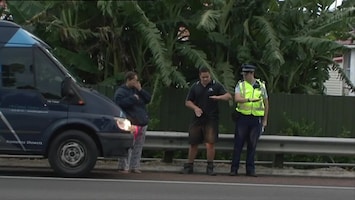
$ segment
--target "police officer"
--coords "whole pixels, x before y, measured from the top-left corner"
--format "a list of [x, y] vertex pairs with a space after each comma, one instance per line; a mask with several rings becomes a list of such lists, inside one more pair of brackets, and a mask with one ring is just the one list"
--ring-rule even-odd
[[256, 67], [254, 65], [244, 64], [242, 67], [243, 80], [238, 82], [235, 88], [235, 101], [237, 104], [236, 110], [239, 114], [239, 116], [236, 120], [236, 126], [234, 140], [234, 147], [230, 175], [234, 176], [238, 175], [239, 166], [241, 153], [245, 142], [247, 143], [246, 172], [246, 175], [256, 177], [254, 159], [256, 150], [257, 142], [264, 128], [267, 124], [268, 109], [269, 109], [267, 90], [264, 83], [258, 79], [256, 79], [254, 75]]

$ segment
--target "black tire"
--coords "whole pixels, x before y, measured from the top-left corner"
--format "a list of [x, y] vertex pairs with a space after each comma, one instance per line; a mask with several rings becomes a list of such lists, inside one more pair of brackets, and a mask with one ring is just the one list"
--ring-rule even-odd
[[51, 142], [48, 153], [48, 160], [53, 170], [61, 176], [66, 177], [81, 177], [87, 175], [93, 168], [95, 166], [98, 155], [98, 151], [95, 143], [92, 138], [88, 135], [81, 131], [75, 130], [70, 130], [64, 132], [60, 134]]

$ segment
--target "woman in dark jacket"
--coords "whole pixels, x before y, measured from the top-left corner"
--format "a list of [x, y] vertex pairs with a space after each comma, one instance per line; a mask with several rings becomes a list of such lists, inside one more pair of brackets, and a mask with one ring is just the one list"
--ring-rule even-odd
[[128, 157], [122, 158], [119, 159], [119, 170], [123, 173], [127, 173], [131, 172], [136, 173], [141, 173], [140, 168], [140, 163], [143, 145], [145, 140], [145, 135], [149, 119], [147, 111], [146, 106], [151, 100], [151, 95], [141, 87], [138, 77], [137, 73], [131, 71], [126, 73], [125, 78], [125, 84], [121, 85], [116, 91], [114, 96], [114, 100], [116, 104], [120, 106], [125, 113], [132, 124], [136, 126], [133, 148], [128, 151]]

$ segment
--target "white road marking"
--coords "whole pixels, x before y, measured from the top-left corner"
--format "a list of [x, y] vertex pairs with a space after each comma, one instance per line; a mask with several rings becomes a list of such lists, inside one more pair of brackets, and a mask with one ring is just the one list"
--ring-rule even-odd
[[102, 179], [80, 178], [69, 178], [47, 177], [29, 177], [15, 176], [17, 177], [9, 176], [0, 176], [0, 179], [13, 179], [42, 180], [65, 181], [77, 181], [100, 182], [116, 182], [139, 183], [155, 183], [178, 184], [182, 184], [205, 185], [211, 185], [234, 186], [244, 186], [265, 187], [269, 187], [292, 188], [300, 188], [319, 189], [323, 189], [346, 190], [355, 190], [355, 187], [350, 187], [328, 186], [318, 186], [296, 185], [292, 185], [270, 184], [263, 184], [241, 183], [232, 183], [210, 182], [201, 182], [179, 181], [167, 181], [145, 180], [131, 180], [109, 179]]

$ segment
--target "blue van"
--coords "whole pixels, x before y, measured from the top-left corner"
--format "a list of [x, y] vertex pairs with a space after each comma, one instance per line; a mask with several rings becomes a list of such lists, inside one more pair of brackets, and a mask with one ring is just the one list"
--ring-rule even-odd
[[113, 157], [125, 155], [133, 143], [133, 137], [130, 133], [131, 124], [121, 109], [113, 101], [96, 91], [80, 86], [65, 68], [50, 52], [47, 44], [18, 25], [12, 22], [0, 20], [0, 154], [15, 155], [39, 155], [47, 158], [52, 168], [60, 175], [66, 177], [77, 177], [86, 175], [92, 170], [98, 157]]

